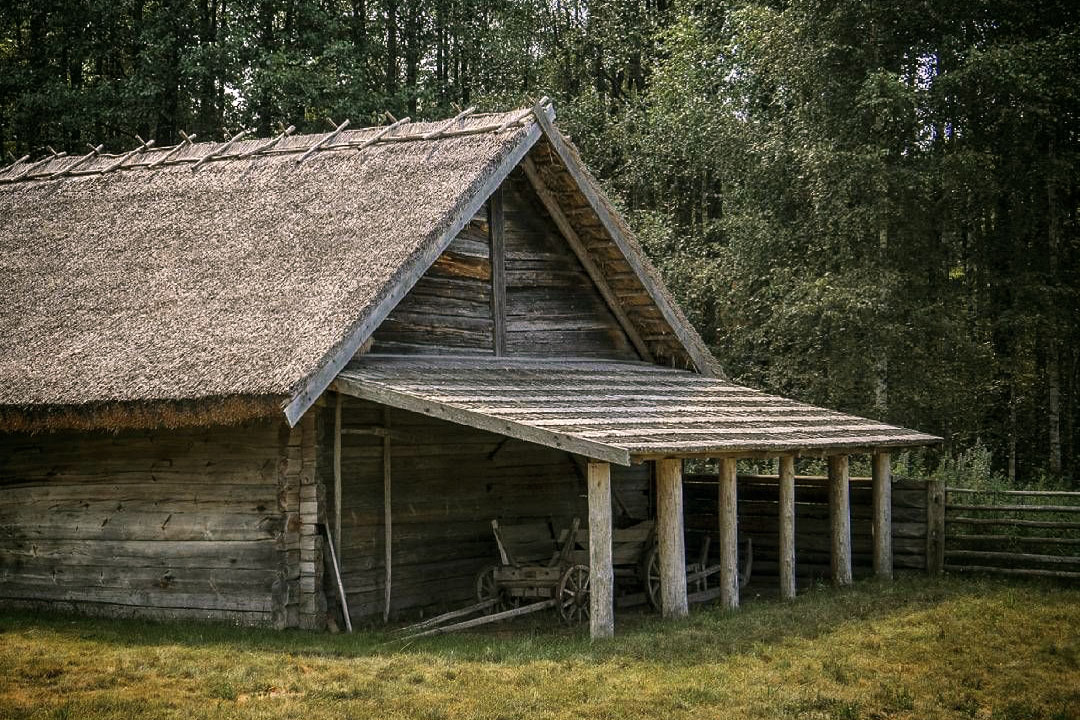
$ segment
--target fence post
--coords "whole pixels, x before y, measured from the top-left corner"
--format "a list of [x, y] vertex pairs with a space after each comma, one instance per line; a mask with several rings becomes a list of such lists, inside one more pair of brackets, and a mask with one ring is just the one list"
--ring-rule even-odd
[[945, 488], [944, 481], [939, 479], [927, 480], [927, 552], [926, 563], [927, 571], [930, 576], [940, 576], [944, 570], [945, 536]]

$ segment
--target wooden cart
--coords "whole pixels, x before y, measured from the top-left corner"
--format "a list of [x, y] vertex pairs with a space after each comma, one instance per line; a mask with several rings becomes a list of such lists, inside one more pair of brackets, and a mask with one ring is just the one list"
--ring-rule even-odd
[[[483, 570], [477, 578], [477, 595], [479, 602], [496, 598], [498, 607], [505, 609], [536, 600], [553, 599], [563, 621], [572, 624], [584, 622], [589, 618], [589, 591], [588, 534], [576, 517], [567, 528], [556, 534], [548, 523], [504, 525], [491, 521], [498, 548], [500, 562]], [[644, 562], [649, 550], [655, 543], [655, 524], [651, 521], [645, 521], [613, 531], [613, 563], [616, 582], [645, 590], [646, 566]]]

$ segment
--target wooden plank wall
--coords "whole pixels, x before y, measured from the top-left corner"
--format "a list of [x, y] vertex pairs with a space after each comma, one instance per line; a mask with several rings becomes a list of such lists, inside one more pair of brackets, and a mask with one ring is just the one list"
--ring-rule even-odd
[[246, 624], [286, 626], [300, 617], [299, 570], [299, 497], [301, 484], [310, 483], [315, 436], [310, 427], [287, 428], [284, 424], [270, 421], [242, 426], [111, 433], [0, 434], [0, 605], [30, 607], [51, 606], [101, 615], [214, 619]]
[[[796, 573], [800, 586], [830, 578], [830, 533], [827, 483], [824, 478], [797, 478], [795, 519]], [[778, 577], [778, 484], [776, 480], [741, 477], [738, 482], [738, 528], [740, 539], [751, 537], [754, 549], [753, 576], [756, 580]], [[898, 480], [892, 484], [894, 568], [926, 569], [926, 486], [924, 481]], [[712, 535], [711, 556], [719, 558], [716, 477], [708, 475], [687, 475], [685, 481], [685, 503], [688, 555], [696, 559], [706, 532]], [[869, 480], [852, 479], [850, 489], [853, 570], [856, 578], [872, 575], [872, 489]]]
[[515, 170], [503, 185], [504, 197], [507, 287], [507, 354], [514, 355], [595, 357], [634, 360], [640, 359], [621, 327], [520, 170]]
[[[587, 522], [586, 487], [582, 472], [566, 453], [398, 410], [391, 411], [392, 443], [393, 541], [392, 616], [409, 618], [462, 606], [474, 597], [476, 573], [496, 561], [497, 553], [490, 526], [492, 518], [507, 522], [552, 519], [555, 524], [567, 524], [574, 515]], [[343, 434], [342, 567], [351, 616], [357, 622], [382, 616], [384, 570], [382, 440], [376, 436]], [[648, 517], [648, 466], [614, 468], [612, 486], [631, 513], [640, 518]], [[381, 407], [347, 397], [343, 411], [343, 428], [380, 427], [383, 423]]]
[[494, 355], [492, 304], [492, 269], [490, 251], [488, 210], [486, 203], [375, 332], [373, 350], [380, 353], [425, 354], [440, 353]]

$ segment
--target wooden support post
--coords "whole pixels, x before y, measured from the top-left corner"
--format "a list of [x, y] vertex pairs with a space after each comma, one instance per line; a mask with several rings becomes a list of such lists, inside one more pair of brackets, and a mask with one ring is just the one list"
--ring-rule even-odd
[[872, 462], [873, 506], [873, 533], [874, 549], [873, 562], [875, 575], [882, 579], [893, 579], [892, 523], [891, 466], [890, 454], [885, 452], [873, 453]]
[[932, 576], [940, 576], [944, 570], [945, 534], [945, 514], [946, 502], [944, 481], [939, 479], [927, 481], [927, 551], [926, 564], [928, 574]]
[[680, 618], [688, 615], [688, 608], [683, 520], [682, 475], [682, 460], [666, 458], [657, 461], [657, 497], [660, 581], [661, 585], [661, 603], [662, 615], [667, 618]]
[[793, 599], [796, 595], [795, 556], [795, 472], [793, 456], [782, 456], [780, 459], [779, 488], [779, 556], [780, 592], [783, 599]]
[[506, 355], [506, 289], [505, 254], [504, 217], [502, 187], [500, 185], [489, 198], [488, 212], [489, 218], [489, 247], [491, 267], [493, 335], [494, 354], [499, 357]]
[[605, 462], [589, 462], [587, 475], [589, 518], [590, 594], [590, 631], [592, 639], [608, 638], [614, 635], [614, 574], [612, 562], [612, 505], [611, 498], [610, 465]]
[[391, 459], [392, 451], [390, 431], [391, 415], [390, 408], [383, 408], [384, 426], [387, 432], [383, 439], [383, 472], [384, 494], [384, 561], [385, 565], [384, 586], [384, 607], [383, 616], [384, 622], [388, 622], [391, 608], [392, 562], [392, 522]]
[[831, 537], [831, 571], [834, 584], [838, 586], [850, 585], [852, 581], [850, 515], [849, 486], [849, 464], [847, 455], [832, 455], [828, 457], [829, 477], [829, 494]]
[[333, 467], [334, 485], [334, 521], [333, 538], [336, 557], [341, 558], [341, 529], [342, 485], [341, 463], [342, 455], [342, 407], [343, 399], [341, 393], [335, 393], [336, 397], [334, 423]]
[[719, 464], [718, 511], [720, 547], [720, 591], [721, 605], [726, 609], [736, 609], [739, 604], [738, 558], [737, 507], [737, 460], [733, 458], [721, 458]]

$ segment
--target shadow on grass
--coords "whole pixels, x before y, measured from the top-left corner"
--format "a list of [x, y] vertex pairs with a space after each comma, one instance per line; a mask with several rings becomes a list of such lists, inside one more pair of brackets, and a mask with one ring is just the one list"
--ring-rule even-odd
[[622, 659], [680, 665], [706, 662], [791, 640], [817, 638], [851, 622], [879, 619], [929, 608], [948, 601], [998, 592], [1012, 587], [1053, 589], [1044, 583], [972, 578], [930, 579], [920, 575], [902, 576], [892, 583], [862, 581], [848, 588], [817, 587], [791, 602], [753, 598], [734, 612], [698, 606], [686, 620], [666, 621], [646, 612], [624, 612], [617, 615], [615, 639], [591, 644], [584, 629], [564, 627], [550, 612], [463, 633], [406, 641], [381, 628], [367, 628], [350, 635], [302, 631], [241, 628], [218, 623], [169, 623], [122, 619], [99, 619], [50, 614], [16, 612], [0, 613], [0, 633], [38, 631], [58, 634], [68, 640], [128, 647], [167, 645], [195, 648], [226, 646], [234, 650], [329, 658], [424, 655], [458, 660], [513, 664], [543, 660], [590, 659]]

